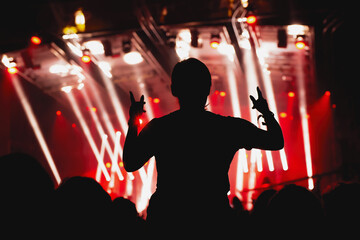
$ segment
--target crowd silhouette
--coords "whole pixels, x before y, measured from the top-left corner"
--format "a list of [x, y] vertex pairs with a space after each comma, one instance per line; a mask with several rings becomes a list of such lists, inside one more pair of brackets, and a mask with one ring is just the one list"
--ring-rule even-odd
[[[82, 238], [100, 236], [104, 237], [142, 239], [151, 235], [162, 236], [166, 235], [169, 240], [184, 235], [191, 237], [200, 236], [230, 236], [236, 238], [242, 238], [246, 237], [257, 238], [269, 237], [269, 233], [276, 231], [276, 236], [282, 238], [306, 236], [312, 238], [323, 238], [339, 234], [343, 236], [357, 233], [358, 219], [360, 212], [360, 184], [355, 182], [348, 182], [340, 183], [320, 196], [303, 187], [293, 184], [283, 186], [280, 190], [270, 189], [265, 190], [253, 201], [253, 209], [249, 211], [245, 210], [241, 201], [236, 197], [230, 199], [231, 206], [226, 223], [228, 228], [221, 233], [208, 222], [206, 213], [202, 218], [198, 213], [194, 213], [198, 222], [194, 226], [174, 232], [166, 228], [159, 230], [140, 216], [136, 210], [134, 203], [127, 199], [119, 197], [112, 200], [109, 194], [92, 178], [78, 176], [64, 179], [60, 186], [55, 188], [49, 176], [35, 158], [25, 154], [10, 154], [0, 158], [1, 177], [1, 228], [3, 236], [10, 236], [14, 239], [34, 237], [42, 239], [65, 238]], [[166, 214], [167, 226], [178, 224], [177, 218], [179, 210], [183, 210], [184, 206], [172, 205], [172, 209], [167, 209], [171, 214]], [[209, 213], [221, 218], [218, 214], [216, 207], [209, 206], [207, 202], [212, 202], [212, 192], [199, 201], [194, 199], [199, 205], [205, 204]], [[182, 220], [194, 223], [192, 213]], [[9, 171], [9, 166], [17, 169], [17, 175]], [[190, 211], [197, 211], [193, 207]], [[196, 233], [191, 232], [195, 229]]]
[[[211, 85], [211, 77], [206, 65], [193, 57], [177, 64], [173, 69], [171, 90], [174, 96], [178, 98], [180, 109], [165, 116], [152, 120], [138, 133], [138, 119], [144, 112], [144, 96], [138, 103], [130, 91], [131, 101], [129, 127], [125, 142], [123, 159], [125, 170], [134, 171], [143, 166], [151, 156], [155, 156], [158, 175], [156, 191], [150, 199], [146, 221], [137, 213], [134, 203], [124, 198], [111, 199], [110, 195], [92, 178], [77, 176], [66, 179], [56, 188], [45, 170], [34, 158], [25, 154], [13, 153], [0, 158], [1, 209], [2, 233], [7, 233], [14, 238], [27, 237], [48, 238], [84, 238], [97, 236], [117, 238], [128, 238], [142, 239], [147, 236], [170, 239], [177, 238], [212, 238], [269, 237], [275, 229], [278, 237], [290, 237], [311, 236], [320, 238], [344, 229], [355, 230], [349, 226], [356, 223], [360, 212], [360, 185], [356, 183], [343, 183], [325, 194], [318, 195], [296, 184], [286, 185], [280, 189], [268, 189], [261, 193], [254, 202], [252, 211], [245, 210], [240, 199], [234, 196], [230, 204], [227, 194], [229, 190], [228, 170], [234, 155], [241, 148], [250, 149], [254, 148], [270, 150], [283, 149], [284, 143], [282, 132], [259, 88], [257, 88], [258, 99], [250, 95], [254, 110], [258, 110], [265, 121], [268, 130], [262, 130], [244, 119], [220, 116], [204, 110]], [[12, 171], [8, 169], [16, 169], [16, 175]], [[177, 164], [184, 161], [188, 164]]]

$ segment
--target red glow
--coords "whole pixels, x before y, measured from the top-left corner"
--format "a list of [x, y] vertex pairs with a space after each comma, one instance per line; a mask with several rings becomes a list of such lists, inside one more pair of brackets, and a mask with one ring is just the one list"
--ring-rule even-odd
[[8, 73], [11, 74], [16, 74], [18, 71], [19, 70], [15, 67], [9, 67], [11, 68], [7, 68]]
[[157, 103], [156, 104], [160, 102], [160, 99], [158, 98], [154, 98], [153, 101], [153, 103]]
[[219, 91], [217, 90], [213, 93], [216, 95], [220, 94], [219, 93]]
[[288, 93], [288, 97], [292, 97], [290, 98], [295, 97], [295, 93], [291, 91], [289, 92]]
[[72, 127], [75, 128], [76, 126], [75, 122], [74, 124], [73, 122]]
[[330, 91], [326, 91], [325, 93], [326, 94], [324, 95], [329, 97], [331, 95]]
[[306, 46], [305, 42], [301, 41], [297, 41], [295, 44], [296, 48], [300, 50], [304, 49]]
[[83, 55], [81, 58], [82, 62], [87, 63], [89, 63], [91, 61], [91, 57], [88, 55]]
[[56, 115], [59, 116], [62, 114], [60, 110], [58, 110], [57, 112], [56, 110]]
[[41, 44], [42, 41], [41, 38], [40, 38], [37, 36], [32, 36], [31, 39], [30, 39], [33, 44], [37, 45]]
[[247, 23], [250, 24], [254, 24], [257, 20], [257, 18], [253, 15], [249, 16], [248, 16], [246, 20]]

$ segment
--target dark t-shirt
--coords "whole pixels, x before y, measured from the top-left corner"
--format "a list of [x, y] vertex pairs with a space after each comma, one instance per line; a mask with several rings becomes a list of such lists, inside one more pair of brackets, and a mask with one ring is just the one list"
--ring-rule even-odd
[[157, 184], [157, 192], [160, 198], [169, 198], [178, 200], [184, 203], [190, 198], [190, 200], [205, 198], [209, 197], [215, 202], [224, 200], [229, 189], [228, 170], [235, 153], [241, 148], [251, 149], [252, 148], [259, 130], [255, 125], [241, 118], [226, 117], [205, 111], [190, 114], [181, 110], [178, 110], [160, 118], [156, 118], [150, 121], [139, 134], [139, 138], [144, 149], [150, 156], [155, 156], [158, 175]]

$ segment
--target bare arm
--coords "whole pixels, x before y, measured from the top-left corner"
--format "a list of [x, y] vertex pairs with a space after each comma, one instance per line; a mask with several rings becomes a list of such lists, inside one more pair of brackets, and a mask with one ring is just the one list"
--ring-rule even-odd
[[152, 155], [147, 149], [147, 139], [146, 134], [142, 134], [143, 136], [139, 135], [138, 131], [139, 127], [139, 120], [141, 116], [145, 111], [143, 107], [145, 103], [144, 100], [144, 96], [141, 96], [140, 102], [136, 102], [132, 93], [130, 92], [131, 103], [130, 112], [129, 126], [124, 145], [123, 154], [123, 161], [125, 170], [129, 172], [135, 171], [142, 167], [149, 159]]

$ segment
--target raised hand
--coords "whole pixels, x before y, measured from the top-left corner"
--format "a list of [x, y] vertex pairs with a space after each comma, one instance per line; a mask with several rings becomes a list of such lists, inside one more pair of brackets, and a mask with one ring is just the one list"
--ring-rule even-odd
[[251, 94], [250, 96], [251, 102], [252, 100], [253, 105], [252, 109], [256, 109], [262, 114], [270, 112], [266, 99], [263, 98], [262, 93], [259, 88], [258, 86], [257, 89], [258, 97], [257, 101]]
[[146, 104], [144, 101], [144, 95], [142, 95], [139, 102], [136, 101], [132, 92], [130, 90], [130, 96], [131, 104], [129, 112], [130, 117], [130, 121], [133, 120], [137, 119], [135, 118], [139, 118], [143, 115], [142, 114], [146, 112], [144, 109], [144, 105]]

